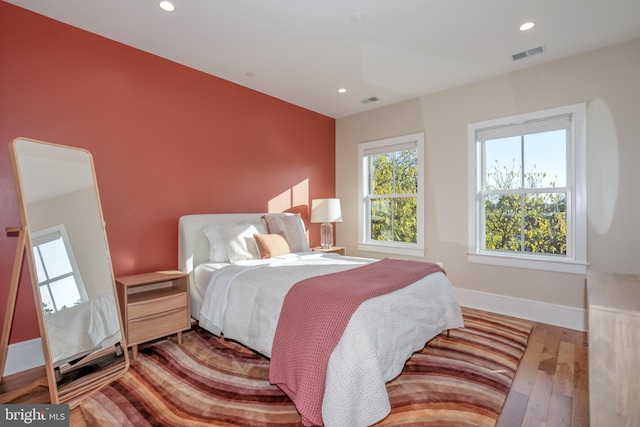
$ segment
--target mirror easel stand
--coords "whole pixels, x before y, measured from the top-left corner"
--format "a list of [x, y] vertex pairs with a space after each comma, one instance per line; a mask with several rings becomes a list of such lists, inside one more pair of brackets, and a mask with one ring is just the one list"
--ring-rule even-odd
[[[0, 341], [0, 383], [4, 377], [4, 370], [8, 352], [9, 340], [12, 328], [19, 284], [26, 246], [26, 225], [19, 227], [6, 227], [6, 234], [12, 236], [17, 234], [18, 240], [9, 290], [1, 340]], [[19, 388], [3, 395], [0, 403], [6, 403], [41, 386], [44, 387], [50, 387], [48, 377], [46, 376], [37, 379], [30, 384]]]

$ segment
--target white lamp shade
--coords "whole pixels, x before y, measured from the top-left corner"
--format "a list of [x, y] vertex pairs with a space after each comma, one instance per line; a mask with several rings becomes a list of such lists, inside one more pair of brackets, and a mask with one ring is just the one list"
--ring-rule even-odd
[[340, 200], [335, 198], [333, 199], [316, 199], [312, 200], [311, 221], [313, 223], [342, 222]]

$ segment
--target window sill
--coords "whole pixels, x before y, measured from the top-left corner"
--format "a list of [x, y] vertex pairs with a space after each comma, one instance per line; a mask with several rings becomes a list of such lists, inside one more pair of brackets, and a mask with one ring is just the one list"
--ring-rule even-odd
[[510, 267], [532, 269], [574, 274], [586, 275], [588, 264], [572, 260], [561, 260], [537, 258], [512, 255], [482, 254], [468, 254], [468, 261], [474, 263], [486, 264]]
[[425, 254], [425, 249], [416, 247], [417, 248], [411, 248], [388, 245], [389, 244], [380, 244], [360, 243], [357, 248], [361, 251], [365, 251], [390, 254], [394, 255], [398, 255], [418, 257], [424, 258]]

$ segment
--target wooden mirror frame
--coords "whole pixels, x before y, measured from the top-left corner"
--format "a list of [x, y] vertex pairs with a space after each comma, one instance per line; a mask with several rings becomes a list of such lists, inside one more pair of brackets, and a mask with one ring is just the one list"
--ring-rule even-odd
[[[40, 385], [48, 386], [51, 404], [66, 403], [72, 408], [76, 406], [92, 392], [122, 376], [128, 369], [130, 364], [123, 324], [110, 257], [104, 219], [98, 189], [93, 160], [90, 152], [86, 150], [27, 138], [16, 138], [10, 145], [11, 160], [22, 226], [6, 228], [7, 234], [19, 236], [5, 315], [2, 338], [0, 342], [0, 374], [3, 375], [5, 365], [17, 294], [24, 256], [26, 251], [43, 350], [47, 380], [46, 384], [42, 381], [37, 381], [26, 388], [33, 388]], [[17, 145], [20, 140], [73, 151], [87, 155], [90, 166], [104, 238], [110, 280], [120, 327], [120, 342], [113, 348], [108, 348], [95, 351], [83, 357], [81, 362], [68, 371], [72, 371], [100, 358], [115, 354], [117, 360], [106, 366], [73, 379], [59, 387], [56, 377], [56, 372], [50, 349], [49, 335], [46, 326], [32, 246], [27, 207], [19, 161]], [[118, 354], [118, 347], [123, 354]]]

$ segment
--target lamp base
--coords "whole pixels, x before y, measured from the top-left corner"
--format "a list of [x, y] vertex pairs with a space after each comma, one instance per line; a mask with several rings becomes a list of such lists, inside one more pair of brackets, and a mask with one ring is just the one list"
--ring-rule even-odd
[[324, 249], [331, 249], [333, 245], [333, 228], [331, 223], [326, 222], [321, 224], [321, 247]]

